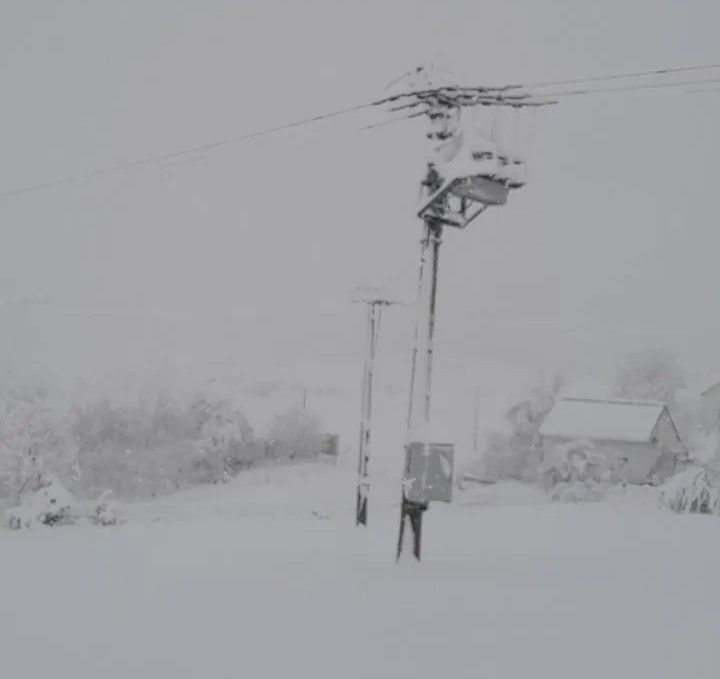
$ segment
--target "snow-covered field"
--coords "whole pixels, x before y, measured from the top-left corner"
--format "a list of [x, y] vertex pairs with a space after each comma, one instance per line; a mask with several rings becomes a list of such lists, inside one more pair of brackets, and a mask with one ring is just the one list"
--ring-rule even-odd
[[477, 487], [458, 493], [455, 504], [433, 508], [426, 517], [424, 562], [394, 562], [399, 487], [396, 474], [381, 475], [371, 492], [369, 529], [356, 529], [353, 523], [353, 472], [351, 466], [309, 465], [249, 472], [227, 486], [202, 488], [128, 509], [128, 524], [113, 528], [66, 528], [0, 533], [0, 676], [4, 679], [191, 679], [284, 677], [349, 679], [450, 677], [455, 678], [716, 678], [719, 674], [720, 520], [676, 515], [658, 509], [651, 498], [621, 498], [599, 504], [558, 505], [520, 487]]

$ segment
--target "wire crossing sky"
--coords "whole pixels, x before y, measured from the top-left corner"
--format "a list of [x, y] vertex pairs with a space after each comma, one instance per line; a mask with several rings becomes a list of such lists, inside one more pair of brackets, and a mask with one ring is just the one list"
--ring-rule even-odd
[[[235, 144], [323, 121], [385, 104], [402, 98], [403, 95], [394, 95], [382, 99], [309, 117], [272, 127], [240, 134], [232, 138], [215, 141], [137, 160], [102, 167], [80, 174], [0, 192], [0, 198], [7, 198], [35, 192], [92, 179], [101, 176], [135, 169], [169, 160], [177, 159], [195, 153]], [[624, 79], [636, 79], [653, 76], [660, 76], [678, 73], [720, 69], [720, 65], [698, 65], [692, 66], [659, 69], [622, 74], [605, 75], [565, 80], [547, 81], [522, 85], [509, 85], [487, 88], [483, 87], [462, 89], [478, 89], [499, 92], [516, 89], [535, 89], [553, 86], [588, 83]], [[645, 89], [659, 89], [715, 83], [720, 83], [720, 78], [711, 79], [637, 84], [617, 88], [589, 89], [552, 92], [544, 96], [556, 97], [629, 92]], [[422, 114], [412, 114], [404, 117], [392, 118], [364, 126], [362, 130], [369, 130], [374, 128], [417, 117]]]
[[[419, 235], [418, 182], [425, 165], [423, 123], [407, 116], [422, 109], [374, 105], [390, 92], [382, 86], [420, 64], [443, 62], [461, 83], [523, 86], [506, 91], [507, 98], [528, 92], [560, 102], [533, 113], [534, 139], [526, 186], [504, 210], [487, 211], [460, 240], [447, 233], [439, 292], [438, 353], [464, 363], [520, 364], [573, 363], [595, 365], [650, 344], [666, 345], [698, 369], [717, 362], [720, 316], [716, 199], [720, 151], [716, 96], [685, 96], [693, 81], [720, 79], [717, 36], [720, 8], [715, 0], [659, 3], [655, 0], [610, 0], [590, 6], [573, 0], [399, 1], [224, 2], [220, 0], [128, 0], [124, 3], [40, 2], [3, 4], [0, 14], [0, 80], [4, 87], [0, 119], [0, 299], [16, 301], [1, 307], [0, 366], [62, 382], [83, 378], [89, 385], [110, 374], [271, 372], [274, 364], [290, 371], [312, 364], [354, 362], [364, 347], [347, 297], [358, 284], [396, 281], [401, 295], [414, 300]], [[405, 361], [413, 314], [400, 311], [385, 320], [381, 362]]]

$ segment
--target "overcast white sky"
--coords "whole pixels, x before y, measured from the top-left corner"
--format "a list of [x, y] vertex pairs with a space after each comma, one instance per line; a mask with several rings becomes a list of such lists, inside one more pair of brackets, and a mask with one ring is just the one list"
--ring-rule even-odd
[[[412, 290], [420, 227], [413, 214], [422, 166], [422, 127], [412, 123], [355, 133], [371, 117], [360, 113], [334, 125], [322, 125], [197, 155], [189, 162], [140, 170], [0, 200], [0, 299], [38, 298], [43, 305], [8, 304], [1, 310], [0, 359], [7, 370], [91, 381], [116, 372], [255, 370], [271, 359], [289, 364], [326, 358], [355, 359], [362, 345], [364, 313], [346, 303], [356, 283], [395, 277]], [[372, 99], [397, 75], [423, 61], [437, 57], [473, 82], [493, 84], [720, 62], [720, 4], [715, 0], [505, 0], [425, 2], [418, 0], [307, 0], [303, 2], [194, 0], [54, 1], [4, 0], [0, 5], [0, 191], [239, 134]], [[540, 116], [529, 184], [506, 208], [488, 213], [466, 233], [448, 232], [442, 252], [438, 352], [470, 361], [521, 363], [560, 361], [599, 365], [623, 351], [651, 344], [670, 346], [695, 370], [720, 366], [719, 236], [717, 212], [720, 92], [689, 96], [676, 92], [568, 99]], [[384, 350], [405, 357], [411, 338], [412, 312], [400, 310], [387, 320]]]

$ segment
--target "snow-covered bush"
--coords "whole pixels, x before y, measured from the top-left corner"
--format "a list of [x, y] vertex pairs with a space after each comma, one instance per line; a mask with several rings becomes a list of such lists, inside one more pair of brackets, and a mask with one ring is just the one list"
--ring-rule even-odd
[[607, 457], [597, 452], [591, 442], [579, 440], [557, 446], [550, 454], [544, 464], [541, 473], [542, 484], [554, 500], [575, 502], [580, 501], [591, 501], [600, 499], [613, 480], [613, 468]]
[[290, 459], [320, 456], [327, 442], [316, 417], [308, 413], [292, 410], [279, 414], [273, 423], [270, 441], [257, 440], [245, 415], [227, 399], [211, 398], [201, 394], [182, 404], [165, 392], [156, 398], [121, 404], [103, 400], [73, 406], [69, 411], [55, 411], [46, 393], [27, 391], [0, 396], [0, 507], [20, 505], [20, 497], [45, 487], [46, 473], [54, 474], [71, 493], [82, 498], [96, 497], [109, 490], [118, 498], [147, 499], [196, 484], [223, 482], [266, 458]]
[[110, 493], [106, 492], [95, 502], [90, 504], [90, 510], [88, 513], [90, 522], [94, 525], [103, 526], [114, 526], [124, 522], [121, 513], [115, 504], [109, 498]]
[[18, 505], [6, 511], [7, 526], [14, 529], [29, 528], [37, 525], [52, 526], [66, 525], [77, 523], [85, 513], [82, 506], [62, 484], [56, 477], [48, 475], [46, 480], [39, 487], [21, 494]]
[[105, 400], [76, 408], [73, 413], [72, 431], [78, 447], [77, 487], [89, 495], [110, 489], [119, 497], [149, 498], [189, 485], [220, 482], [253, 464], [262, 454], [262, 448], [255, 441], [250, 424], [241, 412], [225, 400], [213, 400], [199, 394], [185, 407], [166, 394], [161, 394], [154, 403], [144, 400], [132, 405], [112, 405]]
[[713, 473], [704, 467], [694, 466], [671, 478], [661, 489], [661, 502], [672, 511], [679, 513], [696, 513], [720, 516], [720, 487], [717, 483]]
[[188, 409], [188, 413], [191, 423], [190, 438], [200, 443], [202, 453], [196, 462], [196, 466], [210, 476], [211, 481], [224, 480], [244, 469], [250, 468], [260, 455], [260, 447], [255, 445], [252, 427], [244, 415], [227, 400], [211, 401], [201, 396], [195, 398]]
[[89, 524], [103, 526], [114, 526], [123, 522], [119, 511], [108, 499], [106, 495], [94, 502], [83, 502], [72, 495], [56, 476], [48, 474], [39, 488], [22, 494], [17, 505], [5, 511], [5, 526], [14, 529], [29, 529], [40, 526], [53, 527], [68, 525]]

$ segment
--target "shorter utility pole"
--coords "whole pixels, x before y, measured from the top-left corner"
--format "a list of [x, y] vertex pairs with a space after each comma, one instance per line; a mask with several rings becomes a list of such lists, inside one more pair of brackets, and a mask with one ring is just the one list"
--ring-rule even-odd
[[367, 305], [367, 334], [366, 355], [363, 371], [358, 469], [358, 478], [356, 498], [356, 525], [367, 525], [368, 517], [368, 508], [369, 482], [368, 467], [371, 448], [371, 430], [373, 383], [375, 360], [382, 308], [399, 303], [384, 298], [376, 297], [353, 300]]
[[472, 448], [474, 456], [476, 456], [478, 452], [479, 407], [480, 395], [480, 390], [477, 386], [474, 391], [474, 401], [473, 406], [474, 410], [473, 415], [473, 443]]

